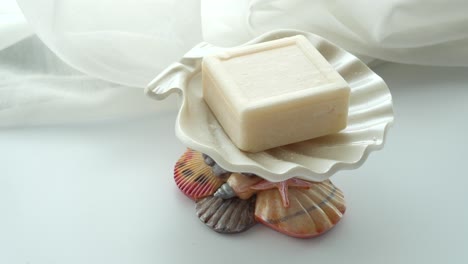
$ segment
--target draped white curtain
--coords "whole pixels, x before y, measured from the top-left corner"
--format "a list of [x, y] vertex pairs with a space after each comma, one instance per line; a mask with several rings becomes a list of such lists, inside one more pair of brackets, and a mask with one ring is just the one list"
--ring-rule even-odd
[[1, 0], [0, 5], [0, 126], [81, 121], [137, 115], [170, 107], [171, 103], [152, 102], [143, 97], [142, 88], [159, 72], [198, 42], [206, 41], [223, 46], [235, 46], [272, 29], [291, 28], [313, 32], [322, 36], [363, 58], [374, 58], [386, 61], [427, 65], [452, 66], [468, 66], [468, 0], [385, 0], [379, 1], [357, 0], [223, 0], [22, 0], [18, 0], [19, 9], [13, 0]]

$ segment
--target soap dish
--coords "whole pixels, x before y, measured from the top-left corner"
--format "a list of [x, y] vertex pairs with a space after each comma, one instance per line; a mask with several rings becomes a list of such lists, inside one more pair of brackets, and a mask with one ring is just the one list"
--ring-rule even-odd
[[292, 30], [277, 30], [262, 35], [245, 44], [248, 45], [296, 35], [304, 35], [342, 76], [348, 83], [351, 90], [347, 127], [338, 133], [255, 153], [243, 152], [237, 148], [226, 134], [202, 98], [201, 75], [201, 61], [204, 56], [226, 50], [207, 43], [201, 43], [185, 54], [179, 62], [175, 62], [155, 78], [146, 89], [146, 94], [160, 101], [173, 93], [178, 93], [183, 98], [176, 122], [176, 135], [186, 146], [209, 156], [226, 171], [256, 174], [271, 182], [279, 182], [294, 178], [299, 178], [308, 181], [321, 182], [326, 180], [337, 171], [343, 169], [354, 169], [360, 166], [371, 151], [380, 149], [384, 145], [386, 133], [394, 118], [391, 93], [384, 81], [361, 61], [351, 54], [319, 36], [307, 32]]
[[176, 121], [176, 135], [188, 148], [175, 164], [174, 171], [174, 180], [179, 189], [187, 196], [196, 201], [196, 214], [204, 224], [216, 232], [225, 233], [238, 233], [247, 230], [257, 223], [261, 223], [275, 230], [292, 237], [307, 238], [321, 235], [332, 229], [342, 218], [346, 210], [344, 195], [328, 178], [339, 169], [353, 169], [362, 164], [370, 152], [383, 147], [387, 130], [393, 121], [392, 99], [388, 88], [382, 79], [357, 58], [321, 37], [310, 33], [292, 30], [280, 30], [267, 33], [245, 44], [249, 45], [301, 34], [306, 37], [349, 84], [350, 92], [347, 127], [338, 133], [255, 153], [243, 152], [236, 147], [224, 131], [203, 99], [200, 74], [202, 58], [207, 55], [228, 50], [205, 43], [201, 43], [185, 54], [180, 61], [172, 64], [152, 81], [146, 90], [148, 95], [161, 100], [173, 93], [181, 94], [182, 102]]

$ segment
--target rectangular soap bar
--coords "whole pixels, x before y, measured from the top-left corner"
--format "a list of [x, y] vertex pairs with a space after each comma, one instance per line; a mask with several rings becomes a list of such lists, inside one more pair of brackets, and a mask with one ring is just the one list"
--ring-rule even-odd
[[226, 52], [205, 57], [202, 64], [202, 74], [203, 96], [206, 102], [229, 137], [240, 150], [251, 152], [256, 152], [288, 144], [294, 143], [337, 132], [346, 127], [350, 90], [346, 82], [311, 43], [302, 35], [232, 49]]

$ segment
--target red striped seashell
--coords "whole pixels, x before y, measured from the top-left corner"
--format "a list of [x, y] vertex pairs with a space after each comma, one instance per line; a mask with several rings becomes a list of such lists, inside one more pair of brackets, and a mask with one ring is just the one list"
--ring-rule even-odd
[[176, 184], [181, 191], [191, 199], [196, 200], [213, 194], [224, 182], [218, 177], [214, 175], [212, 168], [205, 163], [202, 154], [202, 153], [194, 150], [188, 149], [179, 159], [175, 165], [174, 170], [174, 177]]

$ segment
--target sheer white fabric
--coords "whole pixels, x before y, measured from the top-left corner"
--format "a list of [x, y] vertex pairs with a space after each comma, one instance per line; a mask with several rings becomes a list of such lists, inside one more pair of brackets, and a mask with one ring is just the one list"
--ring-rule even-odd
[[[386, 0], [378, 1], [356, 0], [352, 1], [304, 0], [102, 0], [18, 0], [21, 11], [12, 0], [3, 0], [0, 7], [0, 123], [9, 124], [19, 119], [18, 123], [40, 123], [69, 121], [69, 113], [74, 111], [77, 119], [91, 119], [88, 115], [77, 114], [95, 104], [94, 116], [104, 118], [111, 114], [115, 117], [147, 111], [146, 107], [133, 107], [110, 104], [116, 100], [137, 102], [143, 94], [141, 89], [135, 89], [135, 96], [128, 96], [127, 89], [142, 88], [167, 65], [176, 60], [192, 46], [203, 40], [222, 46], [235, 46], [272, 29], [291, 28], [313, 32], [330, 40], [361, 57], [395, 62], [445, 66], [468, 66], [468, 2], [460, 0]], [[37, 62], [47, 54], [49, 48], [54, 53], [47, 55], [56, 62], [24, 70], [23, 66], [31, 62], [4, 58], [16, 53], [26, 54], [29, 59]], [[21, 115], [22, 111], [45, 111], [39, 118], [36, 114], [29, 118]], [[70, 72], [74, 67], [73, 74], [57, 78], [55, 70], [60, 69]], [[30, 34], [36, 34], [44, 44], [34, 39]], [[89, 86], [100, 91], [95, 93], [89, 93]], [[85, 79], [89, 81], [77, 81], [77, 75]], [[27, 49], [27, 45], [34, 45], [39, 48]], [[33, 79], [40, 75], [42, 80]], [[49, 101], [46, 105], [39, 102]]]
[[202, 7], [202, 26], [205, 40], [217, 44], [229, 46], [239, 44], [248, 40], [252, 37], [277, 28], [293, 28], [312, 32], [322, 36], [334, 42], [352, 52], [383, 60], [404, 63], [447, 66], [468, 66], [468, 2], [459, 0], [387, 0], [379, 1], [357, 0], [340, 0], [336, 1], [322, 0], [232, 0], [228, 1], [204, 0]]
[[84, 72], [103, 79], [131, 86], [143, 87], [163, 68], [173, 61], [195, 44], [203, 39], [214, 44], [237, 45], [270, 30], [280, 28], [291, 28], [309, 31], [323, 36], [353, 52], [385, 60], [408, 63], [455, 66], [468, 65], [468, 2], [457, 0], [390, 0], [378, 1], [356, 0], [352, 1], [304, 0], [231, 0], [227, 1], [209, 0], [168, 0], [96, 0], [18, 0], [20, 6], [34, 30], [48, 46], [63, 60]]
[[14, 1], [8, 0], [0, 2], [0, 50], [4, 49], [29, 36], [33, 33], [32, 32], [25, 19], [21, 11]]
[[56, 57], [37, 37], [30, 37], [10, 47], [0, 51], [0, 127], [54, 124], [65, 124], [89, 122], [136, 117], [155, 112], [173, 109], [177, 106], [177, 98], [169, 98], [169, 100], [156, 103], [151, 99], [144, 96], [142, 90], [98, 79], [75, 70]]
[[198, 0], [178, 1], [156, 0], [63, 0], [59, 1], [51, 0], [19, 0], [19, 5], [34, 31], [50, 49], [64, 61], [83, 72], [102, 79], [130, 86], [143, 87], [160, 71], [201, 40], [200, 4]]

